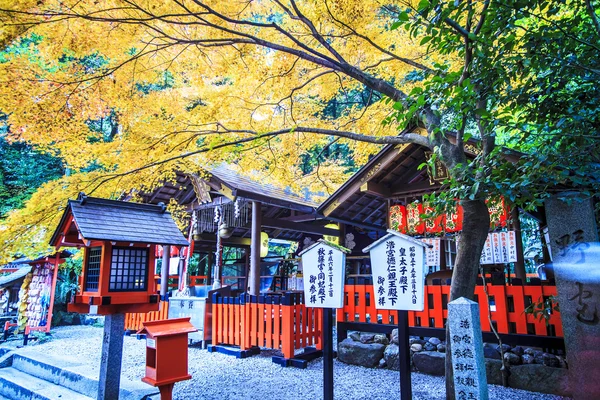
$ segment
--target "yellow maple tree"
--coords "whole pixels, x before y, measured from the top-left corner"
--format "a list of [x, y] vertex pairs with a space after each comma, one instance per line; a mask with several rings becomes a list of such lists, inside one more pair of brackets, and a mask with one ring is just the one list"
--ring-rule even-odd
[[[26, 51], [12, 55], [1, 65], [0, 109], [9, 114], [10, 140], [23, 140], [62, 159], [72, 175], [44, 185], [25, 207], [10, 214], [1, 233], [4, 258], [17, 251], [38, 251], [43, 248], [67, 198], [74, 198], [79, 190], [97, 196], [118, 197], [133, 190], [147, 190], [174, 176], [172, 171], [194, 172], [221, 162], [233, 163], [242, 171], [262, 171], [267, 182], [329, 194], [347, 178], [347, 169], [337, 161], [326, 161], [307, 175], [300, 167], [301, 154], [334, 141], [347, 144], [358, 166], [362, 164], [390, 138], [398, 134], [395, 124], [381, 124], [391, 113], [390, 104], [379, 100], [378, 85], [396, 89], [389, 82], [399, 81], [412, 70], [425, 70], [440, 58], [426, 52], [406, 31], [388, 29], [397, 18], [400, 2], [383, 6], [377, 2], [333, 1], [282, 2], [276, 1], [245, 1], [236, 3], [211, 1], [132, 2], [115, 0], [98, 2], [60, 1], [20, 2], [1, 1], [3, 23], [1, 32], [4, 41], [34, 34], [42, 39]], [[119, 130], [109, 139], [91, 129], [89, 122], [112, 114], [116, 115]], [[341, 104], [338, 115], [327, 115], [323, 109], [334, 100]], [[410, 91], [414, 82], [405, 81], [397, 87]], [[413, 140], [418, 134], [408, 135], [396, 142]], [[370, 141], [355, 141], [360, 134]], [[363, 93], [362, 100], [357, 99], [356, 93]]]

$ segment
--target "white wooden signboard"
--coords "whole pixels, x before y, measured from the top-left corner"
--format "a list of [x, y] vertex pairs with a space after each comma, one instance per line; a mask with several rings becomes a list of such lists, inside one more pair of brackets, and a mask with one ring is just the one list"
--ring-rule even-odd
[[338, 246], [332, 245], [322, 239], [301, 252], [304, 277], [304, 286], [305, 304], [307, 307], [330, 308], [343, 308], [344, 290], [345, 252]]
[[376, 308], [380, 309], [397, 310], [422, 311], [424, 307], [424, 289], [425, 249], [427, 245], [422, 242], [411, 237], [388, 229], [388, 234], [363, 250], [363, 252], [370, 252], [371, 264], [375, 294]]

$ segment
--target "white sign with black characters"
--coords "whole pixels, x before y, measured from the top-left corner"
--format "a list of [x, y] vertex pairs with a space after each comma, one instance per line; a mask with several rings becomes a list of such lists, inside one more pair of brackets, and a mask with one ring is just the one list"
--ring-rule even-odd
[[345, 253], [343, 248], [323, 240], [319, 240], [301, 253], [304, 276], [304, 286], [305, 304], [307, 307], [330, 308], [343, 308], [344, 289]]
[[409, 236], [390, 230], [388, 234], [363, 250], [363, 252], [370, 252], [371, 264], [376, 305], [377, 309], [421, 311], [424, 309], [424, 284], [425, 252], [426, 244]]

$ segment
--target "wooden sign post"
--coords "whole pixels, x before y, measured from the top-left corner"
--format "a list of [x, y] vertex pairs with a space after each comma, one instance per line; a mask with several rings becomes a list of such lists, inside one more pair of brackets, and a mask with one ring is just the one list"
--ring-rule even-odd
[[324, 359], [323, 372], [323, 400], [333, 400], [334, 394], [333, 361], [334, 356], [333, 347], [333, 316], [332, 309], [337, 308], [343, 308], [345, 257], [349, 250], [322, 239], [304, 250], [301, 254], [305, 280], [304, 288], [305, 302], [306, 307], [314, 307], [323, 308], [323, 355]]
[[410, 370], [409, 333], [408, 311], [422, 311], [424, 307], [424, 288], [425, 250], [427, 244], [392, 230], [388, 230], [388, 234], [364, 249], [363, 252], [370, 252], [371, 263], [376, 305], [377, 309], [398, 310], [398, 339], [400, 351], [399, 357], [400, 367], [400, 382], [401, 400], [412, 400], [412, 394]]

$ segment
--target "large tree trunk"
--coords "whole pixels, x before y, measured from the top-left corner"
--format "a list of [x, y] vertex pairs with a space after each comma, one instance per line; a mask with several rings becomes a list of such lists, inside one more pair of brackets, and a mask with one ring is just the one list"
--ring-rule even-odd
[[[464, 200], [460, 202], [463, 208], [463, 229], [460, 237], [456, 260], [453, 271], [450, 297], [450, 301], [463, 297], [473, 300], [474, 296], [474, 291], [480, 263], [480, 256], [488, 234], [490, 222], [489, 214], [487, 206], [484, 200]], [[453, 371], [451, 357], [451, 344], [447, 323], [446, 330], [446, 395], [447, 399], [454, 400]]]

